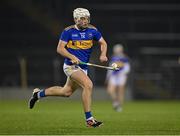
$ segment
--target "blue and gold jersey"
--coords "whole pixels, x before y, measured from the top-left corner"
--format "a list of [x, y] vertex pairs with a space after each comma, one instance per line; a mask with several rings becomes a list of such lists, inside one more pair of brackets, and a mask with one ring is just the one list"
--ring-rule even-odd
[[[87, 63], [89, 60], [91, 52], [92, 52], [93, 40], [98, 41], [99, 41], [102, 36], [101, 35], [101, 34], [94, 26], [90, 25], [85, 29], [84, 30], [80, 30], [75, 27], [75, 25], [73, 25], [64, 29], [64, 30], [61, 35], [60, 40], [67, 42], [66, 48], [68, 52], [74, 55], [80, 60]], [[65, 63], [68, 65], [72, 65], [72, 64], [69, 58], [65, 58]], [[87, 69], [87, 66], [85, 65], [78, 65], [83, 69]]]
[[111, 61], [110, 59], [110, 63], [111, 63], [120, 62], [118, 61], [125, 63], [129, 63], [129, 61], [128, 57], [127, 57], [124, 55], [115, 55], [117, 56], [112, 56]]

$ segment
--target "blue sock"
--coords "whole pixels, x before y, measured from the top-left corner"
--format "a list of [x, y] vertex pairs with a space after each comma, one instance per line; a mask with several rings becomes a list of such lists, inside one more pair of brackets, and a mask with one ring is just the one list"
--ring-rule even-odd
[[92, 117], [92, 115], [90, 111], [89, 112], [85, 112], [85, 114], [86, 120]]
[[42, 89], [42, 91], [41, 89], [39, 93], [38, 91], [38, 98], [46, 97], [45, 93], [45, 89]]

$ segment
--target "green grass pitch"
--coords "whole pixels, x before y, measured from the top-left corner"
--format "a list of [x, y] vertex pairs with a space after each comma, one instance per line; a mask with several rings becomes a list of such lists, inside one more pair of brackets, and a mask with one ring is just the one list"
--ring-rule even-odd
[[62, 99], [58, 100], [43, 100], [38, 103], [37, 104], [34, 109], [30, 110], [27, 106], [27, 101], [19, 100], [0, 100], [0, 134], [39, 134], [45, 134], [49, 135], [54, 134], [63, 135], [67, 134], [68, 135], [74, 134], [75, 135], [101, 135], [132, 134], [167, 134], [165, 135], [174, 134], [180, 134], [180, 101], [143, 101], [129, 102], [125, 103], [123, 111], [124, 112], [118, 113], [112, 110], [111, 103], [107, 101], [94, 101], [92, 107], [93, 105], [93, 113], [97, 119], [101, 120], [105, 123], [102, 127], [96, 128], [86, 128], [84, 120], [84, 113], [83, 113], [81, 101], [75, 101]]

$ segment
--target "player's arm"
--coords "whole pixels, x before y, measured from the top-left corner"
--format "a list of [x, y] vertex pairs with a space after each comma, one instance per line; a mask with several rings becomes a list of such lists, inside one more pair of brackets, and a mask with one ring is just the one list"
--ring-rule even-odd
[[108, 60], [106, 55], [107, 53], [107, 44], [103, 37], [101, 37], [98, 42], [101, 47], [99, 48], [101, 48], [100, 61], [103, 62], [107, 61]]
[[67, 42], [61, 40], [60, 39], [57, 47], [57, 51], [59, 54], [72, 60], [72, 63], [79, 64], [80, 60], [75, 56], [67, 51], [65, 47], [67, 43]]

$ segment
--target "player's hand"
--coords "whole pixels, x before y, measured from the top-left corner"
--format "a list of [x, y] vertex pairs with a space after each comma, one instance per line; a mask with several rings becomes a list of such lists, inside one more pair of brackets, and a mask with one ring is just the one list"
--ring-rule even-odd
[[104, 62], [108, 61], [108, 59], [105, 55], [101, 55], [99, 59], [100, 59], [100, 62]]
[[71, 62], [74, 64], [79, 64], [80, 62], [80, 60], [75, 56], [74, 56], [71, 58]]

